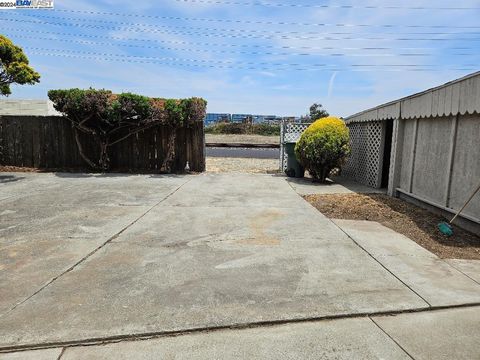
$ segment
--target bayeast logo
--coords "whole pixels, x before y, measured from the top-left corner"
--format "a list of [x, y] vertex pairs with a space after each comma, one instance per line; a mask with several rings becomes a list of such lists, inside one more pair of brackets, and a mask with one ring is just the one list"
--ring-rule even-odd
[[16, 0], [16, 7], [19, 8], [53, 8], [54, 2], [53, 0]]

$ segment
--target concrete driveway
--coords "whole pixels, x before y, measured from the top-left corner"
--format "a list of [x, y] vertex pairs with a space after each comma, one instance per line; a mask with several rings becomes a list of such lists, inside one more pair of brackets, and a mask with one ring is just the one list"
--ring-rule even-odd
[[[480, 336], [480, 284], [472, 278], [405, 238], [377, 224], [331, 221], [305, 202], [282, 177], [265, 175], [227, 174], [188, 176], [90, 175], [70, 174], [0, 174], [0, 349], [5, 359], [23, 358], [68, 359], [89, 358], [157, 358], [158, 353], [167, 358], [318, 358], [319, 350], [326, 358], [401, 358], [422, 358], [422, 351], [415, 352], [419, 339], [408, 335], [416, 316], [428, 317], [433, 330], [435, 323], [453, 321], [451, 331], [461, 331], [453, 319], [465, 318], [464, 324], [474, 338]], [[479, 343], [471, 343], [465, 355], [480, 354]], [[107, 346], [77, 347], [96, 343], [113, 343]], [[47, 350], [18, 352], [38, 348]]]

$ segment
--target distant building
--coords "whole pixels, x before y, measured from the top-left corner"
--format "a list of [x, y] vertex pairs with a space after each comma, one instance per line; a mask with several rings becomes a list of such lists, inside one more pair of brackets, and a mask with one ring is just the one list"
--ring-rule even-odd
[[22, 100], [10, 99], [6, 100], [2, 99], [0, 102], [0, 115], [8, 115], [31, 116], [43, 116], [62, 115], [55, 110], [51, 101], [47, 100]]
[[231, 121], [233, 122], [240, 123], [246, 121], [247, 119], [248, 118], [252, 116], [251, 114], [232, 114], [231, 117]]
[[231, 114], [225, 113], [207, 113], [206, 116], [205, 121], [205, 125], [209, 125], [220, 122], [230, 122], [231, 120]]
[[289, 122], [298, 122], [300, 118], [289, 116], [291, 117], [281, 117], [274, 115], [264, 115], [240, 114], [218, 113], [207, 113], [205, 119], [205, 125], [211, 125], [220, 122], [227, 122], [242, 123], [247, 121], [251, 119], [254, 124], [260, 124], [264, 123], [269, 124], [280, 124], [283, 120], [287, 120]]

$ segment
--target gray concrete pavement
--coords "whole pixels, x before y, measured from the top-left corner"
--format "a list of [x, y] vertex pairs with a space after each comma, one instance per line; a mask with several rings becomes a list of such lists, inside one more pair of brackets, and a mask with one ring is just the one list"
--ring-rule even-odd
[[286, 178], [286, 180], [295, 191], [300, 195], [305, 195], [318, 194], [322, 195], [339, 194], [369, 193], [386, 193], [386, 189], [375, 189], [355, 182], [351, 180], [340, 177], [336, 177], [330, 182], [325, 184], [323, 183], [314, 183], [311, 178]]
[[[253, 323], [425, 308], [427, 304], [359, 248], [332, 223], [297, 195], [284, 180], [277, 177], [244, 175], [203, 175], [190, 178], [181, 189], [157, 206], [117, 238], [23, 304], [1, 318], [0, 346], [54, 342], [67, 342], [97, 338], [154, 332], [162, 332]], [[350, 266], [354, 258], [355, 267]]]
[[[205, 174], [197, 176], [130, 176], [126, 175], [96, 176], [60, 174], [11, 174], [19, 179], [0, 183], [0, 263], [3, 268], [0, 274], [1, 295], [0, 308], [0, 351], [51, 344], [65, 345], [179, 332], [296, 321], [428, 310], [431, 305], [456, 305], [476, 302], [480, 294], [480, 285], [445, 263], [433, 261], [428, 251], [416, 248], [408, 238], [391, 245], [381, 236], [367, 238], [361, 248], [336, 225], [303, 200], [283, 178], [277, 176], [238, 174]], [[280, 343], [279, 352], [286, 358], [305, 357], [309, 350], [318, 352], [322, 343], [326, 346], [325, 358], [346, 358], [354, 352], [365, 358], [401, 358], [405, 355], [395, 347], [365, 319], [350, 319], [351, 326], [320, 321], [317, 328], [292, 328], [299, 344], [282, 340], [282, 329], [277, 337], [269, 338], [271, 327], [265, 327], [265, 350]], [[181, 336], [178, 344], [168, 342], [166, 354], [178, 352], [185, 340], [188, 344], [184, 358], [196, 348], [199, 355], [217, 354], [223, 339], [215, 340], [215, 331], [205, 341], [205, 348], [200, 351], [194, 341]], [[249, 353], [248, 345], [256, 335], [249, 335], [232, 350], [231, 355]], [[317, 344], [311, 345], [315, 336], [306, 336], [313, 331], [328, 334]], [[146, 358], [157, 348], [144, 342]], [[80, 357], [82, 353], [68, 349], [63, 356]], [[353, 231], [340, 224], [359, 244]], [[352, 342], [341, 342], [341, 336], [352, 337]], [[450, 273], [446, 274], [442, 265], [450, 267]], [[370, 243], [370, 249], [361, 249]], [[348, 332], [350, 327], [359, 331]]]
[[52, 174], [18, 174], [13, 176], [17, 180], [2, 184], [0, 188], [1, 205], [0, 218], [0, 233], [1, 245], [0, 252], [2, 276], [0, 276], [0, 288], [9, 290], [0, 293], [0, 314], [7, 312], [30, 296], [50, 281], [68, 269], [137, 219], [162, 199], [188, 180], [184, 178], [164, 178], [160, 181], [148, 177], [130, 176], [86, 176], [62, 173], [60, 177]]
[[445, 260], [452, 266], [463, 273], [468, 276], [473, 280], [480, 284], [480, 260], [474, 260], [454, 259]]
[[379, 262], [432, 306], [446, 306], [470, 304], [480, 304], [480, 285], [438, 257], [404, 236], [376, 222], [348, 220], [335, 220], [335, 223]]
[[425, 360], [436, 359], [478, 359], [480, 354], [480, 307], [472, 307], [432, 311], [391, 316], [382, 316], [320, 321], [268, 326], [246, 329], [227, 329], [216, 331], [185, 334], [181, 336], [128, 340], [102, 345], [69, 347], [4, 354], [0, 354], [0, 360], [58, 360], [61, 355], [60, 360], [111, 360], [134, 359], [146, 360], [161, 359], [276, 359], [280, 360], [289, 359], [409, 359]]
[[427, 360], [434, 359], [441, 360], [462, 359], [467, 360], [480, 359], [480, 307], [476, 307], [411, 314], [404, 314], [400, 315], [374, 318], [375, 322], [395, 340], [413, 358], [419, 360]]
[[391, 360], [410, 359], [405, 352], [368, 318], [362, 318], [312, 323], [294, 324], [252, 329], [219, 331], [202, 334], [193, 334], [185, 336], [133, 342], [124, 342], [120, 344], [112, 344], [104, 346], [84, 347], [67, 349], [61, 360], [114, 359], [152, 359], [190, 359], [194, 360], [207, 359], [211, 360], [236, 359], [261, 359], [265, 360], [306, 359], [335, 359], [340, 360], [363, 359], [387, 359]]
[[0, 360], [58, 360], [62, 352], [63, 348], [54, 348], [52, 349], [48, 349], [28, 351], [24, 351], [16, 352], [12, 353], [0, 354]]

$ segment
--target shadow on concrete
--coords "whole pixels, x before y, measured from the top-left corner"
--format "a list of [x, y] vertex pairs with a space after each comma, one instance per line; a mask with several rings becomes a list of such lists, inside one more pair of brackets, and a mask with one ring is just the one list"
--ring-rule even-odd
[[327, 179], [327, 182], [323, 183], [315, 182], [311, 177], [299, 178], [293, 178], [285, 177], [287, 181], [297, 193], [301, 195], [320, 194], [337, 194], [360, 193], [378, 193], [382, 194], [386, 193], [386, 189], [378, 189], [363, 185], [351, 180], [340, 177], [334, 177], [331, 179]]
[[60, 178], [78, 179], [93, 178], [124, 178], [136, 176], [147, 176], [151, 178], [177, 178], [182, 177], [188, 175], [196, 175], [194, 174], [164, 174], [154, 173], [156, 174], [148, 173], [141, 173], [143, 172], [135, 173], [122, 173], [118, 172], [100, 173], [78, 172], [53, 172], [54, 175]]
[[0, 175], [0, 183], [8, 183], [18, 181], [25, 179], [25, 177], [20, 177], [13, 175]]

